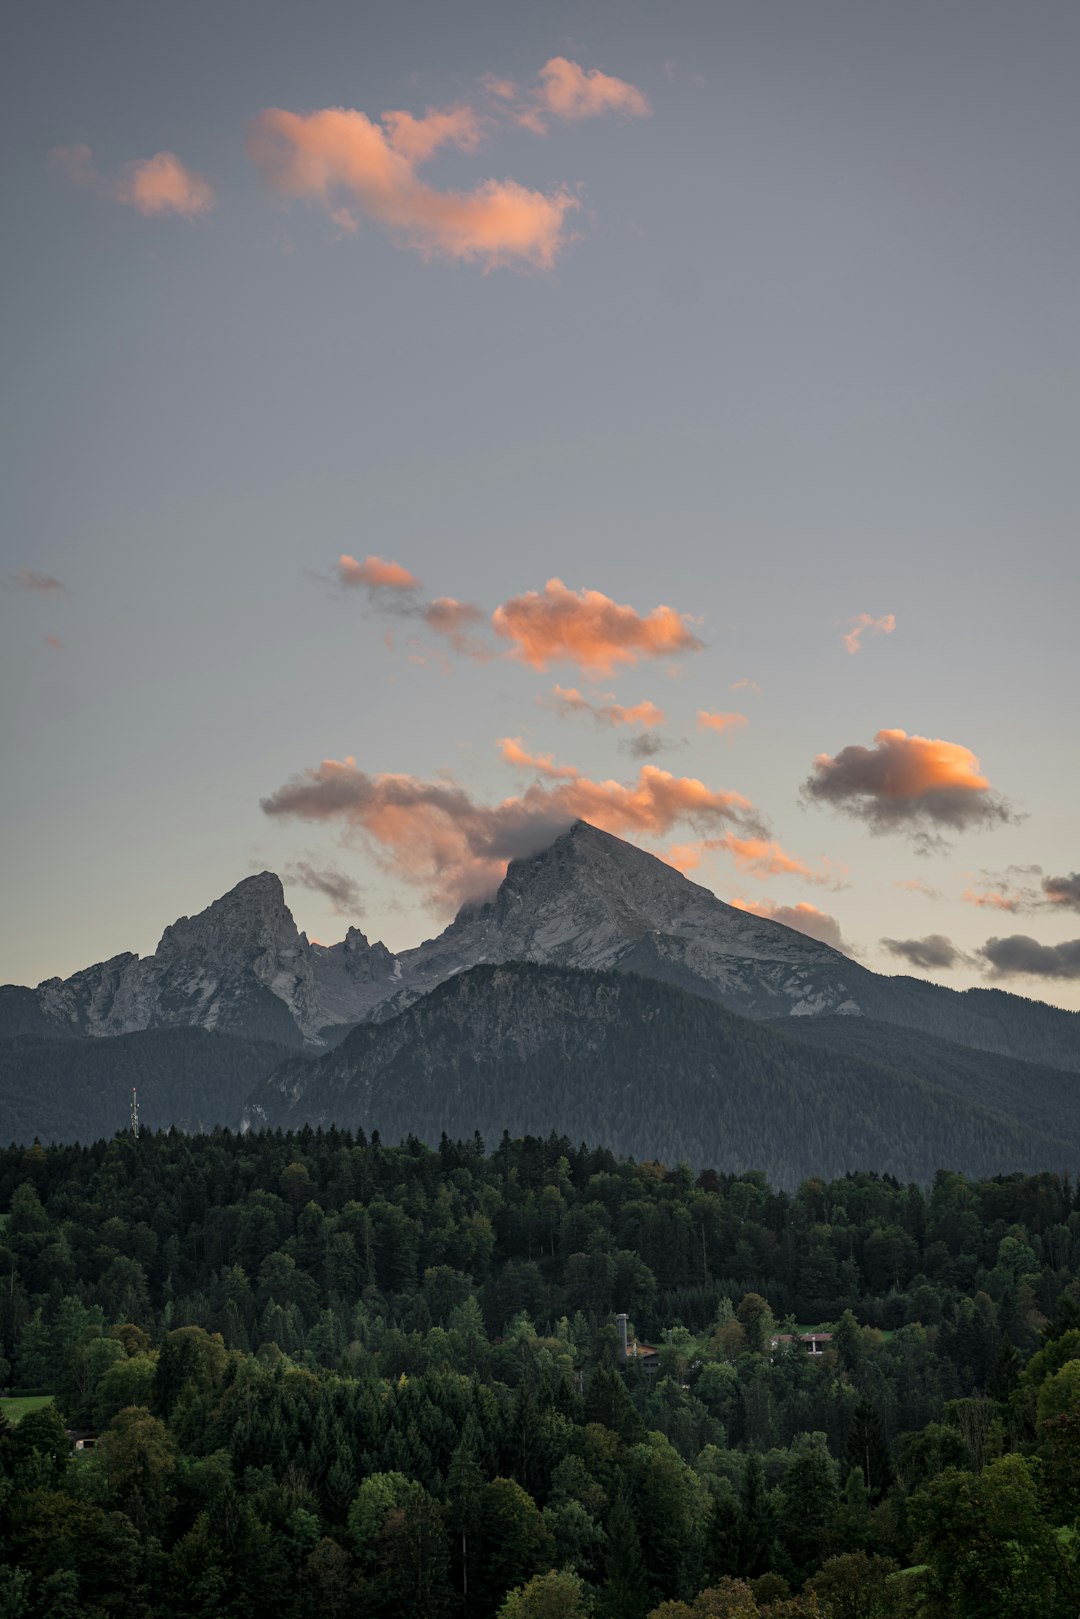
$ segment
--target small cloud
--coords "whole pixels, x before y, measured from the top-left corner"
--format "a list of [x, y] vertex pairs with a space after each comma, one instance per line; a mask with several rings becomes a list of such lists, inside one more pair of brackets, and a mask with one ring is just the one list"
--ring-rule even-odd
[[725, 852], [731, 854], [739, 871], [763, 881], [779, 876], [791, 876], [811, 884], [837, 889], [845, 886], [843, 868], [836, 868], [825, 858], [816, 870], [802, 859], [785, 851], [776, 840], [751, 832], [742, 835], [730, 830], [721, 836], [705, 838], [697, 842], [677, 845], [667, 851], [665, 859], [685, 873], [698, 867], [706, 854]]
[[935, 901], [942, 898], [941, 890], [925, 883], [919, 879], [906, 879], [904, 880], [894, 880], [893, 886], [898, 889], [921, 894], [925, 897]]
[[551, 696], [551, 705], [562, 715], [588, 714], [598, 725], [613, 727], [641, 727], [647, 730], [663, 724], [666, 717], [664, 711], [648, 699], [632, 706], [618, 704], [610, 694], [598, 702], [592, 702], [575, 688], [566, 688], [556, 685]]
[[347, 874], [333, 867], [318, 868], [307, 861], [298, 861], [285, 866], [283, 874], [286, 881], [319, 893], [330, 900], [332, 909], [336, 914], [356, 916], [362, 914], [361, 899], [362, 891], [358, 883]]
[[46, 644], [51, 648], [58, 651], [63, 649], [64, 644], [61, 639], [51, 634], [47, 634], [44, 638]]
[[908, 734], [899, 728], [878, 731], [872, 748], [851, 744], [833, 757], [823, 753], [815, 759], [811, 775], [802, 787], [807, 799], [833, 806], [864, 822], [874, 834], [903, 829], [910, 832], [918, 852], [929, 852], [944, 845], [937, 831], [919, 830], [919, 822], [961, 830], [1010, 822], [1018, 819], [1006, 800], [992, 790], [975, 754], [960, 744]]
[[1047, 904], [1058, 907], [1080, 911], [1080, 874], [1075, 872], [1067, 875], [1043, 877], [1042, 888]]
[[484, 662], [494, 656], [493, 650], [471, 632], [486, 620], [484, 610], [473, 604], [461, 602], [451, 597], [441, 597], [435, 599], [424, 608], [422, 617], [429, 629], [447, 639], [455, 652]]
[[877, 618], [863, 612], [847, 621], [851, 627], [841, 637], [848, 653], [853, 656], [862, 650], [862, 635], [892, 634], [896, 626], [895, 615], [890, 613]]
[[16, 574], [8, 577], [5, 582], [10, 589], [46, 594], [64, 592], [66, 587], [56, 577], [28, 568], [23, 568]]
[[548, 119], [575, 122], [612, 113], [628, 117], [648, 117], [653, 110], [646, 95], [634, 85], [596, 69], [583, 69], [579, 64], [564, 57], [553, 57], [545, 64], [538, 75], [538, 84], [531, 93], [528, 105], [517, 114], [517, 122], [539, 134], [547, 133]]
[[794, 905], [776, 905], [764, 900], [749, 900], [739, 897], [730, 899], [729, 903], [752, 914], [782, 924], [819, 941], [849, 956], [855, 954], [854, 949], [843, 939], [840, 925], [836, 918], [807, 902], [800, 902]]
[[513, 643], [509, 655], [541, 671], [553, 662], [572, 662], [592, 677], [609, 675], [617, 665], [633, 665], [643, 658], [660, 658], [700, 649], [703, 644], [690, 629], [688, 616], [666, 606], [658, 606], [645, 616], [595, 590], [570, 590], [558, 577], [548, 581], [542, 592], [531, 591], [502, 603], [491, 616], [495, 633]]
[[746, 716], [740, 713], [732, 712], [713, 712], [703, 709], [699, 709], [697, 715], [698, 730], [710, 730], [721, 734], [733, 729], [745, 727], [748, 722]]
[[949, 938], [940, 934], [932, 934], [920, 939], [900, 940], [882, 937], [881, 944], [891, 954], [922, 970], [951, 970], [959, 967], [972, 965], [972, 958], [959, 949]]
[[1080, 979], [1080, 938], [1054, 945], [1044, 945], [1027, 935], [1013, 935], [1006, 937], [991, 937], [978, 952], [991, 976], [999, 978], [1026, 976], [1064, 980]]
[[338, 580], [346, 588], [363, 586], [373, 593], [379, 591], [407, 592], [419, 589], [421, 582], [419, 578], [401, 565], [374, 555], [367, 556], [362, 563], [347, 554], [342, 554], [337, 565]]
[[678, 742], [653, 731], [647, 731], [640, 734], [620, 739], [619, 747], [635, 758], [651, 758], [679, 746]]
[[89, 188], [112, 201], [133, 207], [146, 217], [171, 214], [190, 219], [209, 213], [216, 203], [215, 191], [206, 179], [189, 168], [172, 151], [161, 151], [149, 158], [126, 163], [111, 180], [97, 172], [89, 145], [80, 144], [55, 149], [51, 155], [54, 165], [63, 171], [72, 183]]
[[761, 695], [761, 688], [757, 682], [744, 677], [732, 683], [730, 690], [737, 691], [745, 690], [756, 695]]

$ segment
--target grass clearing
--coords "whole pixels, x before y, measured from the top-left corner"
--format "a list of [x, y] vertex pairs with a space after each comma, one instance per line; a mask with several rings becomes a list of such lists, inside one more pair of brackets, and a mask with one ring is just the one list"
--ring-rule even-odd
[[55, 1397], [50, 1394], [39, 1395], [0, 1397], [0, 1413], [11, 1423], [18, 1423], [28, 1412], [35, 1411], [52, 1404]]

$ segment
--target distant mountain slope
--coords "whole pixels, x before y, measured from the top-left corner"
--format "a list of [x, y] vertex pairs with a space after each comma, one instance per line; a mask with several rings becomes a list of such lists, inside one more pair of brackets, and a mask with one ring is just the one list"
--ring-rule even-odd
[[753, 1018], [869, 1017], [1007, 1056], [1080, 1072], [1080, 1015], [994, 989], [956, 991], [913, 978], [878, 975], [818, 940], [724, 903], [655, 856], [579, 821], [538, 854], [511, 862], [496, 895], [487, 903], [465, 907], [440, 935], [396, 956], [352, 927], [342, 942], [330, 947], [313, 944], [296, 927], [278, 878], [268, 872], [249, 878], [198, 915], [167, 928], [153, 957], [119, 956], [64, 980], [50, 979], [34, 989], [0, 989], [0, 1034], [26, 1032], [110, 1035], [148, 1028], [195, 1026], [314, 1050], [334, 1045], [351, 1024], [389, 1019], [449, 978], [480, 964], [527, 961], [579, 969], [610, 969], [668, 982]]
[[788, 1187], [810, 1174], [833, 1176], [867, 1163], [905, 1179], [928, 1180], [940, 1166], [977, 1174], [1074, 1166], [1080, 1159], [1080, 1113], [1076, 1080], [1055, 1070], [1028, 1066], [1009, 1092], [1000, 1073], [983, 1083], [980, 1067], [1017, 1069], [976, 1058], [964, 1082], [935, 1080], [932, 1040], [919, 1052], [906, 1035], [906, 1052], [841, 1050], [739, 1017], [684, 990], [632, 975], [509, 964], [476, 968], [446, 982], [391, 1021], [356, 1028], [337, 1050], [313, 1061], [289, 1061], [255, 1088], [244, 1114], [247, 1126], [337, 1125], [379, 1131], [391, 1141], [411, 1132], [434, 1143], [444, 1130], [449, 1136], [562, 1132], [579, 1139], [604, 1139], [618, 1152], [728, 1170], [758, 1167]]
[[175, 1126], [190, 1133], [236, 1123], [249, 1091], [288, 1055], [288, 1047], [191, 1028], [149, 1031], [92, 1040], [28, 1034], [0, 1042], [0, 1141], [89, 1142], [128, 1127], [131, 1087], [137, 1086], [141, 1121], [148, 1129]]

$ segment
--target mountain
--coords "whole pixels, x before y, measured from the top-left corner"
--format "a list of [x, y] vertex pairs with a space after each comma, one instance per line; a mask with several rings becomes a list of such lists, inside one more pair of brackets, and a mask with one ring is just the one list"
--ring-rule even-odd
[[360, 930], [350, 928], [344, 941], [330, 948], [312, 944], [296, 928], [278, 876], [267, 872], [248, 878], [196, 916], [181, 918], [165, 930], [154, 956], [120, 955], [67, 978], [46, 980], [34, 990], [9, 985], [0, 991], [0, 1037], [26, 1033], [104, 1037], [150, 1029], [193, 1027], [296, 1047], [327, 1044], [334, 1024], [352, 1025], [365, 1016], [396, 984], [394, 959], [382, 944], [370, 945]]
[[1080, 1100], [1075, 1079], [1063, 1072], [975, 1054], [906, 1032], [890, 1048], [890, 1030], [868, 1024], [870, 1039], [847, 1050], [739, 1016], [671, 984], [625, 974], [518, 964], [477, 967], [450, 979], [388, 1022], [356, 1027], [335, 1051], [315, 1060], [289, 1060], [255, 1087], [243, 1117], [246, 1128], [336, 1125], [379, 1132], [392, 1142], [410, 1133], [435, 1144], [443, 1132], [452, 1137], [563, 1133], [574, 1139], [604, 1139], [617, 1153], [738, 1171], [759, 1167], [788, 1188], [811, 1174], [832, 1177], [860, 1165], [925, 1183], [942, 1166], [976, 1175], [1075, 1166], [1080, 1154]]
[[315, 1050], [333, 1045], [352, 1024], [392, 1018], [447, 979], [480, 964], [517, 961], [634, 973], [692, 991], [744, 1015], [761, 1019], [857, 1016], [909, 1028], [989, 1052], [1080, 1072], [1080, 1015], [995, 990], [956, 991], [920, 980], [876, 974], [820, 941], [730, 906], [653, 855], [579, 821], [538, 854], [511, 862], [496, 895], [484, 904], [466, 906], [440, 935], [396, 956], [354, 928], [334, 947], [313, 944], [296, 928], [277, 877], [267, 872], [248, 879], [194, 918], [183, 918], [166, 930], [153, 957], [122, 955], [65, 979], [48, 980], [34, 990], [12, 986], [0, 991], [0, 1033], [103, 1036], [152, 1028], [194, 1026]]
[[0, 1042], [0, 1138], [5, 1142], [91, 1142], [128, 1127], [132, 1086], [137, 1086], [141, 1124], [150, 1129], [166, 1129], [172, 1126], [187, 1132], [208, 1131], [219, 1125], [235, 1125], [250, 1090], [290, 1055], [287, 1046], [194, 1028], [177, 1028], [90, 1039], [24, 1034]]

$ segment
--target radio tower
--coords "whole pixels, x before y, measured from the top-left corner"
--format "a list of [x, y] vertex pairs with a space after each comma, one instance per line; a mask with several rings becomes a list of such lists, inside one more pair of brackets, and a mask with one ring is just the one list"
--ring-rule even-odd
[[132, 1136], [136, 1141], [139, 1137], [139, 1112], [136, 1088], [133, 1085], [131, 1095], [130, 1127]]

